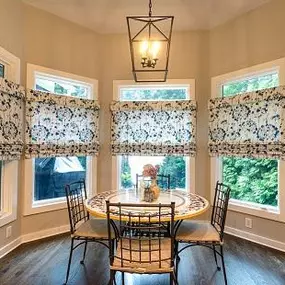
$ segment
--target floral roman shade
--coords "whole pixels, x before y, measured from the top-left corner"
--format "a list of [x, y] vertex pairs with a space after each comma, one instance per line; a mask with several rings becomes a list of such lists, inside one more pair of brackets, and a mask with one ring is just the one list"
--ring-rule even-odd
[[111, 105], [112, 120], [111, 125], [111, 149], [113, 155], [122, 155], [122, 154], [137, 155], [195, 155], [196, 149], [196, 101], [138, 101], [130, 102], [114, 101]]
[[91, 156], [98, 154], [99, 144], [99, 132], [98, 128], [99, 112], [99, 106], [96, 101], [52, 94], [32, 90], [28, 90], [26, 96], [26, 145], [25, 154], [26, 158], [35, 157], [62, 156]]
[[0, 124], [1, 128], [0, 137], [0, 160], [19, 160], [23, 149], [23, 101], [25, 94], [24, 88], [17, 84], [7, 80], [3, 78], [0, 78], [0, 91], [1, 95], [0, 100]]
[[231, 97], [218, 98], [209, 100], [209, 151], [212, 156], [220, 155], [229, 156], [276, 158], [285, 158], [285, 127], [284, 123], [285, 107], [285, 87], [283, 86], [238, 95]]

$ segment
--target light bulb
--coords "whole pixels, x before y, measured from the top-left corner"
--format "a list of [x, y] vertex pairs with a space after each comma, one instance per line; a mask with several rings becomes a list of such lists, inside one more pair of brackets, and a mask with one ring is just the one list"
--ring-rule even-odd
[[159, 51], [160, 47], [160, 42], [156, 41], [154, 42], [153, 42], [151, 47], [152, 59], [157, 59], [157, 55]]
[[140, 50], [142, 58], [146, 58], [147, 57], [148, 49], [149, 49], [149, 45], [148, 41], [144, 41], [141, 43]]

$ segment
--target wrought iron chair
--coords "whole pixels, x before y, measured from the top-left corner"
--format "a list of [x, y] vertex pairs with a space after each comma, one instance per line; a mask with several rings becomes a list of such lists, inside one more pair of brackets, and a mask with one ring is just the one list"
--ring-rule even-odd
[[[157, 185], [163, 190], [171, 189], [170, 188], [170, 175], [166, 175], [158, 174], [157, 177]], [[139, 185], [139, 180], [140, 180], [145, 176], [137, 174], [136, 175], [136, 189], [138, 189]]]
[[[230, 188], [222, 183], [217, 182], [216, 184], [214, 202], [211, 218], [211, 222], [189, 221], [183, 221], [181, 225], [177, 228], [175, 249], [177, 258], [177, 267], [180, 259], [179, 255], [182, 251], [189, 247], [198, 245], [205, 246], [213, 250], [215, 261], [219, 272], [221, 269], [218, 265], [217, 258], [217, 254], [221, 257], [223, 270], [224, 280], [225, 284], [227, 284], [227, 279], [224, 260], [223, 247], [224, 230], [230, 194]], [[178, 243], [186, 243], [188, 244], [178, 251]], [[220, 252], [215, 248], [218, 246], [220, 247]]]
[[[84, 206], [84, 202], [87, 198], [86, 188], [85, 185], [85, 180], [80, 181], [76, 182], [66, 185], [65, 188], [69, 218], [70, 223], [71, 243], [70, 252], [65, 283], [66, 285], [69, 277], [70, 268], [72, 257], [73, 251], [79, 246], [83, 244], [85, 245], [84, 248], [83, 257], [80, 263], [83, 264], [85, 258], [87, 247], [87, 242], [96, 242], [102, 244], [108, 248], [108, 242], [107, 221], [99, 219], [90, 219], [89, 214], [86, 210]], [[110, 240], [113, 242], [114, 238], [113, 232]], [[74, 241], [80, 241], [75, 246]]]
[[[109, 284], [113, 284], [115, 280], [115, 275], [117, 271], [122, 272], [122, 282], [124, 285], [124, 273], [149, 274], [170, 274], [170, 284], [178, 284], [176, 278], [174, 264], [174, 215], [175, 203], [167, 204], [131, 204], [111, 203], [106, 200], [109, 238], [110, 276]], [[170, 237], [165, 237], [163, 229], [165, 225], [161, 222], [166, 216], [170, 216]], [[115, 252], [111, 242], [111, 233], [112, 225], [117, 235], [117, 247]], [[156, 209], [155, 213], [139, 213], [138, 209], [142, 207], [150, 207]], [[114, 215], [120, 221], [116, 224], [113, 223]], [[127, 212], [123, 209], [127, 207]]]

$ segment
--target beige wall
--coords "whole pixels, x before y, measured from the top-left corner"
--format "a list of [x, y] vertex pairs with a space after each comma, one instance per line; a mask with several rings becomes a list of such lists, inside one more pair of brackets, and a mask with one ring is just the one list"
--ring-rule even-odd
[[[6, 29], [0, 28], [0, 45], [21, 58], [22, 70], [22, 85], [26, 80], [26, 64], [30, 63], [39, 65], [97, 79], [99, 80], [99, 97], [101, 106], [100, 129], [100, 136], [101, 150], [98, 159], [98, 192], [111, 189], [110, 121], [109, 105], [112, 100], [112, 86], [113, 80], [132, 79], [127, 35], [98, 35], [92, 31], [47, 13], [23, 4], [17, 0], [0, 0], [0, 26]], [[196, 183], [196, 192], [209, 198], [210, 194], [210, 163], [207, 148], [207, 129], [208, 119], [207, 102], [210, 96], [210, 77], [236, 70], [248, 66], [285, 56], [285, 41], [283, 34], [285, 23], [282, 13], [285, 9], [285, 0], [276, 0], [271, 3], [235, 20], [218, 27], [209, 32], [201, 31], [174, 33], [171, 49], [170, 70], [168, 78], [173, 79], [179, 79], [192, 78], [196, 79], [196, 99], [198, 103], [197, 132]], [[18, 219], [13, 224], [13, 235], [11, 239], [5, 239], [5, 226], [0, 229], [0, 248], [21, 234], [28, 234], [34, 232], [64, 225], [68, 223], [66, 210], [57, 211], [23, 217], [21, 213], [22, 204], [23, 183], [20, 183], [20, 189]], [[284, 241], [284, 224], [253, 217], [253, 233]], [[244, 230], [244, 214], [230, 212], [227, 224], [232, 227]], [[24, 168], [20, 170], [23, 179]]]
[[[274, 60], [285, 56], [285, 39], [284, 35], [285, 27], [285, 19], [284, 15], [285, 7], [285, 0], [275, 0], [270, 3], [265, 5], [260, 8], [234, 20], [218, 27], [212, 30], [210, 34], [210, 76], [215, 76], [230, 72], [261, 63]], [[253, 220], [253, 228], [249, 229], [244, 227], [244, 219], [246, 215], [234, 212], [230, 212], [227, 221], [227, 225], [241, 230], [250, 232], [255, 234], [285, 242], [285, 224], [256, 217], [251, 217]]]
[[[18, 57], [22, 60], [23, 58], [23, 39], [21, 31], [22, 23], [22, 16], [21, 3], [16, 0], [0, 0], [0, 46], [12, 53]], [[20, 222], [21, 210], [19, 205], [18, 214], [18, 219], [10, 224], [0, 228], [0, 248], [5, 245], [9, 243], [20, 236], [21, 232], [21, 220]], [[12, 234], [10, 238], [6, 239], [6, 227], [10, 225], [12, 226]], [[23, 82], [23, 78], [21, 75], [21, 82]]]

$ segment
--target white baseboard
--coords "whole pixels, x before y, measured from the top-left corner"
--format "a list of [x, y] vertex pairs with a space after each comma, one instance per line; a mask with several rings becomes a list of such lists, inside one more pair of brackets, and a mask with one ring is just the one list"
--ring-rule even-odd
[[44, 238], [60, 234], [68, 232], [70, 230], [70, 226], [68, 225], [64, 225], [54, 228], [52, 228], [35, 232], [27, 234], [21, 236], [21, 244], [33, 241]]
[[71, 226], [67, 225], [63, 225], [63, 226], [48, 229], [35, 232], [23, 235], [14, 240], [0, 249], [0, 258], [4, 257], [7, 254], [22, 244], [33, 241], [52, 236], [64, 233], [69, 232]]
[[261, 236], [248, 232], [240, 230], [235, 228], [229, 227], [225, 227], [225, 233], [256, 243], [284, 252], [285, 252], [285, 243], [275, 240]]
[[1, 248], [0, 249], [0, 258], [4, 257], [7, 254], [18, 247], [20, 244], [21, 246], [21, 237], [17, 237], [19, 238], [13, 240], [13, 241], [6, 245]]

